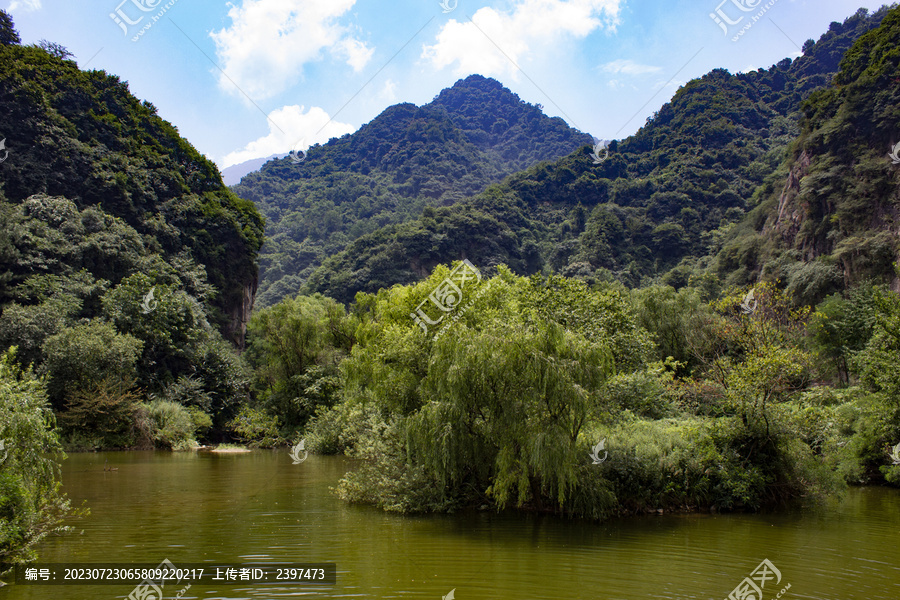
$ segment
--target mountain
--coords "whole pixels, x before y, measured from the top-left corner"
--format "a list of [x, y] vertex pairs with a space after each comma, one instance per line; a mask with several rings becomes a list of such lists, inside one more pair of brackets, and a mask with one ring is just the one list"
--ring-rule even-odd
[[[5, 218], [0, 236], [0, 282], [0, 302], [34, 302], [34, 294], [21, 291], [38, 279], [77, 277], [90, 280], [95, 305], [99, 292], [138, 272], [151, 274], [177, 273], [205, 299], [210, 318], [239, 346], [255, 294], [257, 275], [256, 255], [262, 243], [263, 221], [252, 203], [237, 196], [225, 186], [216, 167], [179, 135], [175, 127], [158, 116], [155, 107], [134, 97], [119, 78], [100, 71], [81, 71], [61, 45], [21, 46], [11, 34], [0, 46], [0, 130], [8, 155], [0, 167], [0, 200]], [[97, 306], [82, 316], [94, 317]]]
[[717, 269], [722, 273], [733, 273], [736, 281], [761, 277], [781, 279], [796, 296], [811, 302], [839, 289], [871, 280], [890, 282], [895, 291], [900, 291], [897, 265], [900, 260], [900, 231], [896, 228], [900, 214], [900, 157], [896, 159], [900, 132], [900, 8], [886, 15], [880, 27], [866, 34], [846, 53], [832, 87], [814, 93], [803, 106], [802, 129], [774, 186], [767, 190], [758, 206], [725, 245], [718, 257]]
[[223, 182], [228, 186], [233, 186], [239, 184], [242, 178], [249, 173], [259, 170], [266, 162], [275, 158], [284, 158], [287, 154], [275, 154], [268, 157], [252, 159], [244, 162], [227, 167], [222, 170], [222, 174]]
[[503, 262], [522, 275], [547, 269], [590, 281], [615, 279], [633, 287], [659, 280], [677, 286], [709, 279], [712, 260], [745, 217], [786, 175], [783, 164], [787, 150], [800, 132], [802, 102], [830, 83], [842, 58], [860, 36], [878, 26], [888, 12], [886, 7], [870, 15], [864, 8], [842, 23], [834, 23], [818, 41], [806, 41], [802, 57], [749, 73], [731, 74], [720, 68], [685, 85], [633, 137], [610, 143], [608, 158], [597, 164], [586, 146], [555, 162], [533, 166], [467, 201], [426, 212], [421, 218], [364, 235], [330, 258], [309, 278], [304, 291], [321, 292], [348, 303], [357, 291], [372, 292], [392, 284], [416, 282], [438, 264], [465, 258], [486, 269]]
[[412, 104], [393, 105], [355, 133], [309, 149], [304, 161], [297, 163], [289, 158], [267, 162], [259, 172], [249, 174], [233, 189], [239, 196], [252, 200], [267, 220], [267, 239], [260, 256], [261, 277], [258, 305], [265, 306], [297, 291], [317, 266], [358, 238], [388, 224], [401, 223], [419, 216], [425, 207], [451, 205], [477, 193], [506, 176], [541, 161], [557, 159], [594, 140], [590, 136], [569, 127], [562, 119], [546, 117], [538, 106], [527, 104], [495, 80], [473, 75], [442, 91], [431, 103], [418, 107]]

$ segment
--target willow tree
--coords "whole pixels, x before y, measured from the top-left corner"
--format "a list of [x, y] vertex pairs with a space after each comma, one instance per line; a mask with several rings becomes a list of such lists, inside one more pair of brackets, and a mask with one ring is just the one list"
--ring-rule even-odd
[[71, 516], [86, 516], [86, 509], [73, 509], [69, 500], [61, 490], [59, 460], [65, 457], [55, 427], [55, 419], [49, 404], [44, 382], [29, 369], [23, 369], [17, 365], [14, 348], [0, 354], [0, 574], [16, 565], [36, 560], [38, 544], [50, 534], [68, 532], [70, 527], [63, 524]]
[[466, 295], [465, 307], [441, 337], [425, 330], [409, 315], [451, 271], [441, 266], [429, 280], [413, 286], [398, 286], [364, 298], [366, 311], [357, 346], [343, 365], [345, 402], [318, 423], [321, 431], [363, 431], [350, 446], [350, 454], [367, 460], [345, 478], [338, 492], [349, 501], [372, 502], [386, 509], [402, 511], [445, 510], [458, 506], [516, 506], [595, 516], [606, 486], [589, 457], [592, 436], [605, 413], [604, 385], [617, 369], [632, 369], [648, 356], [649, 334], [638, 327], [627, 300], [616, 289], [592, 290], [583, 283], [555, 276], [549, 279], [517, 277], [502, 266], [490, 281], [483, 280]]
[[439, 341], [433, 350], [423, 389], [428, 401], [407, 423], [410, 458], [425, 467], [441, 485], [451, 489], [463, 485], [484, 491], [500, 509], [513, 502], [542, 508], [547, 497], [563, 509], [568, 494], [578, 483], [578, 467], [588, 459], [588, 444], [581, 435], [589, 421], [598, 418], [603, 406], [600, 391], [613, 370], [612, 354], [605, 344], [592, 342], [550, 321], [531, 328], [502, 324], [479, 331], [466, 329]]

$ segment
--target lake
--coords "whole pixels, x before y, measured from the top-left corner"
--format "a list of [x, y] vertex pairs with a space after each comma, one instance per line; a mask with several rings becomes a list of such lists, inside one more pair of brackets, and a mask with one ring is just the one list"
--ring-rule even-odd
[[[312, 456], [295, 465], [286, 450], [242, 454], [143, 452], [70, 454], [63, 467], [64, 489], [76, 505], [86, 500], [92, 515], [75, 523], [80, 533], [46, 540], [40, 548], [41, 562], [140, 563], [212, 563], [333, 562], [338, 566], [335, 586], [261, 584], [165, 586], [166, 597], [276, 600], [295, 597], [441, 599], [452, 591], [455, 600], [550, 600], [724, 599], [767, 558], [782, 576], [765, 583], [763, 599], [780, 598], [828, 600], [898, 600], [900, 590], [900, 491], [878, 488], [851, 489], [841, 502], [815, 510], [746, 515], [659, 515], [627, 518], [599, 524], [544, 516], [486, 513], [407, 517], [342, 502], [330, 491], [353, 462], [341, 457]], [[73, 586], [13, 585], [0, 589], [0, 600], [109, 600], [128, 597], [134, 585]], [[104, 471], [104, 461], [117, 471]]]

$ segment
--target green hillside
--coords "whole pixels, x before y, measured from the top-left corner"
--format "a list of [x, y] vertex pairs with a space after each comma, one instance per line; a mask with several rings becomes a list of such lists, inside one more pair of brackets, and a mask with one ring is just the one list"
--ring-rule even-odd
[[[900, 7], [870, 15], [863, 10], [804, 48], [804, 56], [754, 73], [734, 75], [718, 70], [685, 85], [635, 136], [611, 145], [609, 158], [595, 165], [589, 146], [552, 164], [533, 166], [463, 203], [424, 211], [422, 218], [364, 236], [330, 259], [311, 278], [308, 287], [351, 303], [350, 315], [359, 321], [354, 347], [342, 364], [342, 401], [316, 415], [309, 434], [313, 450], [362, 458], [336, 488], [341, 498], [399, 512], [450, 512], [462, 508], [519, 509], [600, 519], [621, 514], [706, 510], [757, 510], [836, 496], [844, 485], [900, 483], [900, 296], [886, 284], [895, 281], [898, 159], [888, 158], [900, 132]], [[424, 279], [420, 273], [453, 258], [467, 258], [483, 270], [478, 276], [440, 264]]]
[[[601, 158], [585, 136], [520, 100], [495, 81], [473, 75], [424, 106], [395, 105], [356, 133], [311, 149], [304, 161], [274, 160], [230, 191], [214, 166], [113, 75], [78, 69], [65, 48], [48, 42], [23, 47], [8, 14], [0, 9], [0, 432], [0, 575], [37, 557], [40, 542], [81, 514], [60, 491], [62, 450], [200, 450], [200, 444], [241, 443], [240, 451], [282, 448], [245, 457], [244, 468], [272, 467], [293, 527], [290, 495], [326, 471], [338, 499], [397, 512], [522, 511], [600, 521], [623, 515], [762, 510], [826, 504], [850, 485], [900, 486], [900, 312], [897, 229], [900, 138], [900, 7], [861, 11], [804, 46], [802, 57], [736, 76], [718, 69], [685, 85], [634, 136], [612, 142]], [[189, 459], [214, 475], [210, 502], [244, 495], [258, 515], [259, 479], [240, 482], [233, 455]], [[173, 486], [163, 500], [188, 519], [209, 509], [205, 497]], [[94, 481], [106, 498], [143, 492], [105, 466]], [[147, 456], [125, 454], [121, 475], [146, 479]], [[261, 305], [252, 313], [259, 260], [265, 268]], [[310, 460], [308, 454], [344, 454], [350, 461]], [[106, 519], [113, 503], [94, 501]], [[289, 456], [296, 475], [282, 478]]]
[[[263, 222], [254, 206], [225, 187], [215, 165], [197, 152], [171, 125], [159, 117], [151, 104], [137, 100], [119, 78], [101, 71], [81, 71], [73, 61], [65, 59], [65, 49], [49, 52], [41, 48], [13, 43], [0, 45], [0, 101], [5, 108], [0, 115], [0, 126], [9, 154], [0, 171], [0, 192], [8, 210], [22, 211], [32, 195], [67, 198], [67, 210], [87, 211], [96, 216], [86, 235], [106, 235], [107, 253], [121, 254], [107, 261], [102, 242], [91, 243], [94, 255], [82, 253], [60, 262], [67, 275], [83, 269], [113, 284], [138, 269], [137, 258], [157, 256], [169, 263], [177, 256], [186, 256], [205, 269], [207, 279], [217, 292], [208, 302], [216, 322], [238, 342], [242, 335], [240, 321], [247, 309], [246, 292], [254, 288], [257, 276], [256, 255], [262, 243]], [[4, 277], [8, 283], [0, 294], [0, 302], [10, 301], [15, 286], [38, 274], [64, 275], [50, 266], [3, 263]], [[22, 233], [20, 229], [8, 233], [13, 239]], [[19, 252], [30, 252], [27, 248], [17, 246]], [[49, 216], [44, 222], [57, 226]], [[118, 248], [120, 234], [126, 237]]]
[[731, 230], [756, 204], [784, 160], [786, 150], [800, 131], [801, 102], [832, 79], [841, 57], [862, 34], [877, 26], [888, 12], [886, 8], [872, 14], [862, 9], [841, 24], [835, 22], [817, 42], [807, 41], [801, 58], [784, 60], [770, 68], [735, 76], [718, 69], [685, 85], [634, 136], [611, 144], [609, 158], [597, 166], [588, 146], [553, 163], [537, 165], [507, 178], [504, 182], [463, 203], [426, 211], [420, 219], [365, 235], [328, 260], [310, 278], [305, 288], [349, 302], [357, 291], [371, 292], [394, 283], [414, 283], [438, 264], [465, 257], [484, 269], [504, 262], [516, 272], [526, 274], [546, 269], [589, 281], [616, 280], [635, 287], [660, 279], [680, 287], [706, 271], [710, 253], [716, 253]]
[[[50, 401], [75, 447], [123, 447], [160, 441], [152, 418], [135, 403], [141, 398], [178, 401], [196, 412], [169, 415], [222, 428], [246, 393], [246, 379], [234, 346], [242, 346], [257, 279], [257, 253], [263, 240], [263, 221], [254, 206], [225, 187], [216, 166], [200, 154], [148, 103], [139, 101], [118, 78], [101, 71], [81, 71], [64, 48], [56, 44], [22, 45], [7, 14], [0, 12], [0, 104], [0, 133], [8, 153], [0, 166], [0, 349], [16, 348], [14, 360], [45, 378]], [[179, 444], [170, 438], [162, 446]]]
[[287, 158], [268, 162], [259, 172], [248, 174], [234, 189], [239, 196], [254, 201], [267, 220], [267, 240], [260, 254], [261, 279], [258, 305], [268, 306], [286, 295], [294, 295], [322, 260], [344, 249], [348, 243], [385, 225], [399, 223], [418, 217], [426, 206], [450, 205], [484, 190], [488, 185], [540, 161], [556, 159], [591, 141], [591, 137], [568, 127], [561, 119], [545, 117], [538, 106], [527, 104], [496, 81], [474, 75], [441, 92], [434, 101], [419, 108], [411, 104], [394, 105], [354, 133], [311, 148], [300, 165]]
[[886, 17], [882, 27], [863, 36], [844, 57], [833, 87], [815, 92], [803, 106], [802, 131], [791, 149], [788, 161], [779, 169], [779, 175], [760, 197], [761, 203], [737, 230], [718, 256], [717, 271], [737, 283], [760, 277], [780, 279], [802, 300], [815, 301], [834, 291], [869, 281], [891, 282], [897, 290], [898, 233], [900, 165], [889, 156], [900, 136], [900, 13], [893, 11]]

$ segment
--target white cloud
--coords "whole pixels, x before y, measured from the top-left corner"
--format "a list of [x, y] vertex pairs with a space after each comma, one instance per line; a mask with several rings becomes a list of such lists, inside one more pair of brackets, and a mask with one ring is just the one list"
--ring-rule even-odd
[[316, 143], [325, 143], [331, 138], [354, 132], [356, 128], [349, 124], [330, 120], [328, 114], [320, 107], [312, 107], [304, 113], [304, 106], [290, 105], [272, 111], [269, 116], [269, 134], [250, 142], [244, 148], [227, 154], [220, 163], [223, 168], [249, 160], [288, 152], [292, 150], [305, 150]]
[[510, 11], [502, 12], [490, 7], [481, 8], [473, 16], [471, 22], [448, 21], [437, 36], [435, 45], [424, 46], [421, 57], [438, 69], [454, 65], [456, 74], [478, 73], [487, 76], [509, 74], [515, 77], [519, 74], [510, 59], [521, 66], [522, 59], [567, 36], [582, 38], [599, 29], [614, 30], [619, 21], [620, 0], [518, 0]]
[[379, 95], [379, 97], [387, 102], [391, 103], [396, 101], [397, 97], [396, 93], [397, 83], [389, 78], [385, 83]]
[[374, 49], [368, 47], [363, 43], [355, 39], [347, 38], [339, 43], [338, 48], [341, 54], [346, 57], [347, 63], [357, 72], [361, 71], [371, 59], [374, 54]]
[[621, 74], [634, 76], [661, 72], [662, 68], [653, 66], [638, 64], [631, 60], [623, 59], [619, 59], [600, 66], [601, 70], [608, 73]]
[[301, 76], [304, 64], [321, 59], [325, 51], [343, 60], [357, 72], [371, 60], [374, 51], [363, 42], [354, 38], [348, 27], [341, 25], [337, 20], [352, 8], [356, 0], [243, 0], [240, 6], [232, 5], [228, 12], [232, 25], [210, 34], [215, 43], [222, 68], [229, 77], [219, 74], [219, 85], [226, 90], [239, 93], [229, 79], [233, 80], [249, 97], [256, 99], [269, 98], [289, 88]]
[[38, 10], [42, 8], [42, 0], [13, 0], [7, 10], [11, 12], [18, 10], [20, 8], [27, 12]]

